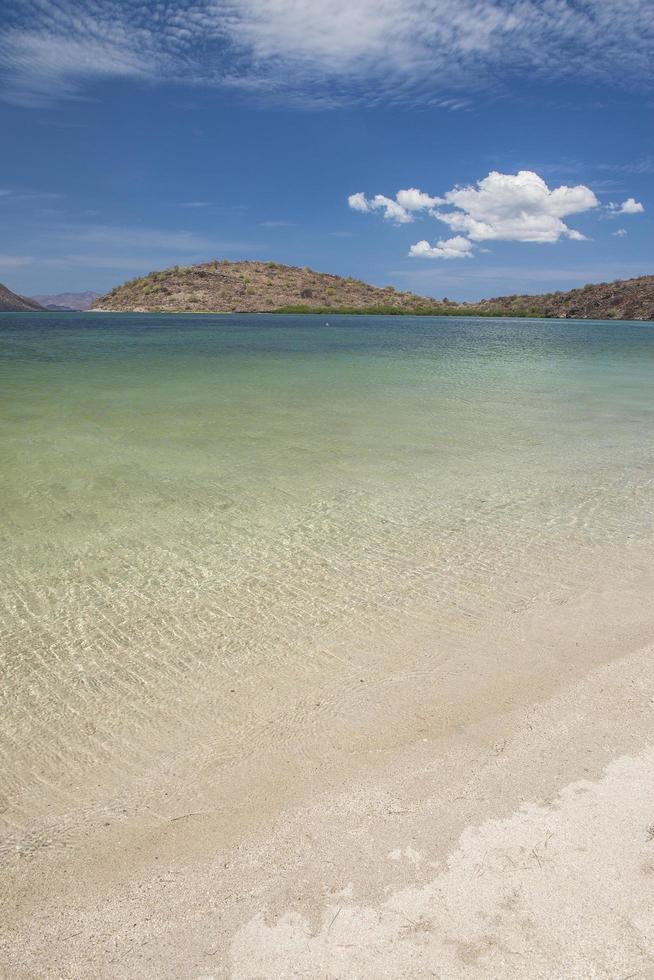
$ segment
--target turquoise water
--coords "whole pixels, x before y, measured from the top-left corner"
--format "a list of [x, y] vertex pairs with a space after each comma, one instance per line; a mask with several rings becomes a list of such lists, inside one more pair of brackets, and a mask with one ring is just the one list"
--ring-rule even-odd
[[429, 318], [4, 314], [0, 316], [2, 560], [1, 638], [5, 681], [0, 716], [0, 779], [8, 841], [65, 836], [86, 815], [155, 794], [171, 773], [201, 794], [205, 782], [225, 786], [242, 760], [270, 750], [270, 742], [308, 765], [320, 764], [322, 746], [366, 746], [376, 733], [375, 710], [384, 712], [385, 739], [413, 737], [410, 704], [438, 683], [443, 664], [456, 657], [461, 637], [543, 602], [564, 602], [588, 586], [588, 576], [610, 556], [616, 567], [651, 543], [654, 496], [654, 323]]

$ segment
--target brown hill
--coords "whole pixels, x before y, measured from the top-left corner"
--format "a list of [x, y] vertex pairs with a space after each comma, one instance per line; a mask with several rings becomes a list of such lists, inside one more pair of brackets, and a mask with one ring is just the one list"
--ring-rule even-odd
[[20, 312], [41, 311], [45, 308], [37, 302], [14, 293], [2, 284], [0, 284], [0, 312]]
[[516, 295], [484, 300], [475, 305], [484, 313], [536, 314], [549, 317], [594, 319], [654, 320], [654, 276], [644, 276], [637, 278], [597, 284], [591, 284], [566, 292], [557, 292], [540, 295]]
[[227, 312], [366, 312], [447, 315], [530, 316], [591, 319], [621, 319], [654, 320], [654, 276], [585, 286], [571, 291], [534, 295], [514, 295], [467, 303], [429, 298], [387, 287], [375, 287], [358, 280], [270, 262], [233, 262], [217, 261], [155, 272], [117, 287], [94, 303], [93, 309], [100, 311]]
[[212, 261], [205, 264], [174, 268], [135, 279], [116, 288], [93, 304], [93, 309], [112, 311], [169, 311], [270, 312], [289, 307], [300, 307], [304, 310], [343, 309], [366, 310], [380, 308], [410, 312], [438, 305], [437, 301], [406, 292], [400, 292], [391, 286], [382, 288], [369, 285], [358, 280], [270, 262], [250, 261], [244, 262]]

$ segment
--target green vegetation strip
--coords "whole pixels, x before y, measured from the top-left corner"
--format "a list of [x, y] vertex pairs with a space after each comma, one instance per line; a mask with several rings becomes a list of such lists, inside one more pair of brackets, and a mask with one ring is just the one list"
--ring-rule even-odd
[[337, 307], [314, 307], [306, 305], [288, 305], [270, 311], [275, 314], [363, 315], [408, 316], [444, 316], [541, 318], [546, 316], [541, 310], [488, 310], [469, 307], [420, 307], [412, 308], [376, 306], [363, 308]]

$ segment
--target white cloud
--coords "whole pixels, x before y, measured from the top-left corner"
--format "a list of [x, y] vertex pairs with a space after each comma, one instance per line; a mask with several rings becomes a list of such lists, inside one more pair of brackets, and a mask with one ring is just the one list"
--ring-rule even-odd
[[364, 213], [369, 212], [371, 209], [368, 201], [362, 191], [349, 195], [348, 200], [348, 204], [351, 209]]
[[607, 206], [609, 211], [613, 212], [613, 216], [628, 214], [632, 214], [643, 213], [645, 209], [642, 203], [637, 201], [632, 197], [630, 197], [620, 204], [615, 203], [611, 203]]
[[630, 197], [622, 203], [620, 210], [620, 214], [630, 214], [641, 213], [645, 211], [643, 204], [640, 202], [635, 201], [634, 197]]
[[372, 199], [367, 199], [361, 191], [348, 196], [348, 205], [354, 210], [365, 213], [376, 210], [382, 210], [386, 220], [390, 220], [397, 224], [403, 224], [413, 221], [413, 217], [411, 213], [396, 200], [392, 199], [380, 194], [375, 195]]
[[76, 96], [83, 81], [93, 78], [112, 77], [150, 77], [155, 71], [155, 61], [145, 45], [140, 52], [135, 39], [128, 42], [108, 26], [104, 37], [78, 36], [80, 26], [71, 24], [72, 34], [58, 35], [55, 22], [52, 32], [47, 30], [40, 33], [28, 29], [7, 31], [0, 43], [0, 68], [5, 68], [6, 82], [3, 100], [20, 105], [33, 106], [48, 104], [52, 99]]
[[[378, 86], [369, 90], [378, 96], [380, 84], [386, 97], [399, 102], [408, 96], [407, 88], [429, 102], [435, 85], [441, 98], [446, 91], [475, 88], [482, 81], [493, 83], [506, 69], [512, 67], [557, 78], [590, 75], [596, 80], [604, 75], [613, 87], [628, 76], [648, 79], [652, 34], [648, 17], [649, 0], [627, 0], [619, 5], [593, 0], [583, 4], [571, 0], [337, 0], [242, 0], [234, 5], [227, 29], [231, 38], [251, 52], [258, 63], [294, 63], [305, 81], [319, 73], [330, 78], [347, 76], [350, 82], [374, 76]], [[425, 92], [425, 80], [432, 92]]]
[[397, 203], [407, 211], [418, 211], [433, 208], [438, 205], [444, 203], [443, 198], [432, 197], [415, 188], [406, 189], [398, 191], [396, 197]]
[[622, 228], [621, 228], [612, 233], [612, 235], [616, 237], [626, 237], [627, 233], [626, 229]]
[[455, 236], [446, 240], [439, 240], [434, 246], [430, 245], [428, 241], [422, 240], [411, 246], [409, 252], [409, 256], [418, 258], [451, 259], [458, 259], [472, 256], [473, 245], [469, 240], [462, 236]]
[[593, 191], [584, 185], [561, 186], [551, 190], [539, 175], [530, 171], [520, 171], [516, 174], [504, 174], [493, 171], [474, 185], [457, 186], [440, 197], [433, 197], [415, 188], [397, 193], [395, 200], [378, 194], [370, 200], [361, 192], [349, 197], [349, 206], [364, 213], [382, 208], [386, 218], [400, 224], [412, 221], [417, 213], [422, 211], [448, 226], [457, 235], [432, 247], [424, 239], [412, 247], [410, 255], [415, 256], [447, 258], [470, 256], [473, 242], [500, 241], [554, 243], [565, 237], [575, 240], [584, 240], [584, 235], [564, 222], [564, 218], [596, 208], [599, 203]]
[[505, 87], [528, 72], [530, 78], [589, 79], [596, 83], [651, 86], [651, 53], [654, 36], [650, 0], [624, 0], [619, 4], [599, 0], [415, 0], [167, 0], [148, 5], [125, 0], [21, 0], [7, 7], [0, 39], [0, 72], [4, 73], [3, 99], [30, 105], [44, 104], [55, 98], [78, 97], [95, 78], [126, 77], [240, 87], [251, 96], [283, 98], [292, 105], [310, 102], [327, 105], [353, 101], [436, 104], [456, 109], [465, 106], [470, 93]]
[[432, 197], [414, 187], [398, 191], [394, 199], [381, 194], [376, 195], [369, 200], [362, 191], [348, 196], [348, 205], [354, 210], [364, 213], [382, 209], [384, 218], [397, 224], [411, 223], [414, 219], [414, 213], [425, 210], [430, 210], [445, 201], [441, 198]]
[[551, 191], [540, 176], [530, 171], [520, 171], [516, 174], [502, 174], [494, 171], [474, 186], [457, 187], [445, 194], [443, 199], [456, 210], [435, 212], [435, 216], [455, 231], [462, 232], [475, 242], [494, 240], [546, 243], [556, 242], [563, 236], [582, 241], [584, 235], [567, 226], [562, 218], [597, 207], [599, 202], [592, 191], [584, 185], [570, 187], [563, 185]]

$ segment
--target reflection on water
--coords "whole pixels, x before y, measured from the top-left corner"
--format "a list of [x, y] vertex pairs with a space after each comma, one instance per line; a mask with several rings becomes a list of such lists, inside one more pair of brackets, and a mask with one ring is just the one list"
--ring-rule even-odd
[[156, 779], [177, 778], [198, 793], [206, 782], [216, 786], [230, 768], [274, 743], [306, 765], [318, 765], [321, 753], [366, 744], [375, 723], [389, 738], [412, 737], [416, 721], [406, 703], [439, 682], [443, 662], [455, 656], [461, 637], [543, 599], [560, 600], [582, 589], [599, 556], [651, 540], [654, 497], [654, 324], [331, 317], [222, 317], [24, 314], [0, 316], [0, 487], [3, 503], [1, 640], [5, 683], [0, 711], [0, 808], [9, 844], [71, 832], [81, 813], [122, 806]]

